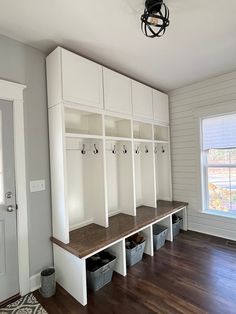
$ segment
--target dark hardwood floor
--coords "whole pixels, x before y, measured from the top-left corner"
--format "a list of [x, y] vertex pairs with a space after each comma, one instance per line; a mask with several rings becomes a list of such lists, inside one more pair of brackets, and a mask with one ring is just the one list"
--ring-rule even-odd
[[153, 258], [145, 255], [143, 261], [129, 269], [127, 277], [125, 278], [119, 275], [115, 274], [111, 283], [96, 293], [89, 293], [88, 298], [88, 305], [85, 307], [81, 306], [76, 300], [60, 287], [58, 287], [56, 295], [49, 299], [43, 299], [38, 292], [34, 293], [38, 300], [50, 314], [70, 314], [74, 313], [101, 314], [122, 313], [132, 314], [161, 313], [166, 314], [171, 313], [195, 313], [199, 314], [203, 313], [226, 314], [236, 313], [236, 249], [226, 246], [224, 239], [217, 238], [188, 231], [182, 233], [176, 238], [174, 243], [167, 243], [164, 248], [156, 252]]

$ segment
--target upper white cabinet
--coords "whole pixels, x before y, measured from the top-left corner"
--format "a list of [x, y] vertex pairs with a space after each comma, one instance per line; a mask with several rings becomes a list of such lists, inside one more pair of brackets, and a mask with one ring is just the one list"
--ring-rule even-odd
[[169, 108], [168, 95], [158, 91], [157, 90], [153, 90], [153, 106], [154, 116], [154, 120], [164, 123], [169, 124]]
[[133, 111], [133, 115], [138, 117], [143, 118], [153, 119], [153, 107], [152, 90], [151, 88], [147, 86], [136, 81], [132, 81], [132, 95]]
[[104, 112], [105, 114], [116, 113], [126, 115], [130, 117], [132, 116], [138, 120], [153, 120], [158, 123], [165, 124], [169, 124], [169, 114], [168, 95], [160, 92], [120, 74], [58, 46], [46, 59], [47, 67], [48, 103], [49, 108], [61, 103], [68, 105], [72, 104], [75, 107], [79, 107], [83, 110], [93, 111], [95, 108], [98, 113]]
[[59, 47], [51, 53], [47, 58], [47, 71], [49, 98], [49, 107], [50, 107], [62, 101], [77, 103], [77, 104], [90, 106], [103, 109], [103, 96], [102, 73], [102, 66]]
[[110, 111], [132, 115], [132, 110], [131, 87], [131, 80], [127, 77], [106, 68], [103, 68], [104, 91], [104, 97], [105, 109]]

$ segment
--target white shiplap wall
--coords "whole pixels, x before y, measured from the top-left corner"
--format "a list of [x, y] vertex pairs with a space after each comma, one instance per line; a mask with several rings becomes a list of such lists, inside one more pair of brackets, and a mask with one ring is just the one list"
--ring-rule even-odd
[[224, 108], [229, 108], [225, 105], [230, 103], [230, 109], [234, 108], [234, 100], [236, 112], [236, 72], [232, 72], [224, 75], [201, 82], [182, 88], [170, 92], [170, 108], [171, 130], [172, 158], [173, 194], [173, 199], [189, 202], [188, 221], [188, 226], [190, 230], [206, 233], [231, 239], [236, 240], [236, 219], [232, 219], [201, 213], [201, 206], [200, 183], [199, 168], [199, 158], [198, 149], [199, 145], [196, 118], [196, 112], [200, 112], [204, 115], [212, 111], [215, 106], [220, 107], [223, 113]]

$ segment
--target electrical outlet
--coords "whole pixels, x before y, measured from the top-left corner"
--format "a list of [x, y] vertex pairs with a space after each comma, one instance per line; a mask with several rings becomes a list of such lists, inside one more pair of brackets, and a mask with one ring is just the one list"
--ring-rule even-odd
[[37, 192], [45, 190], [45, 180], [38, 180], [34, 181], [30, 181], [30, 192]]

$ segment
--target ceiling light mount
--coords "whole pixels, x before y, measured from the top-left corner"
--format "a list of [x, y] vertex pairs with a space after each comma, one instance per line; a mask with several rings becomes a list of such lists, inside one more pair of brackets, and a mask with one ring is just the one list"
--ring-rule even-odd
[[168, 8], [163, 1], [164, 0], [146, 0], [145, 3], [145, 7], [144, 12], [141, 17], [141, 26], [142, 30], [145, 35], [146, 36], [152, 38], [157, 37], [161, 37], [165, 32], [170, 23], [169, 18], [169, 10]]

